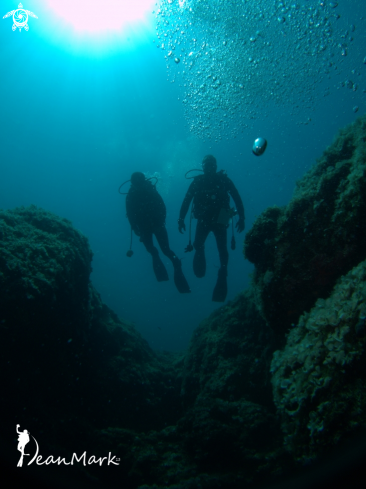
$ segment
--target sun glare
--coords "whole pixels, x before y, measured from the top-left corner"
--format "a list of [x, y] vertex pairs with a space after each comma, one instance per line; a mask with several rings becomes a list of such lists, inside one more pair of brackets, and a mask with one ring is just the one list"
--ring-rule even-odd
[[144, 20], [146, 16], [153, 8], [154, 0], [48, 0], [49, 7], [78, 33], [92, 33], [101, 34], [113, 31], [121, 31], [126, 24], [131, 24]]

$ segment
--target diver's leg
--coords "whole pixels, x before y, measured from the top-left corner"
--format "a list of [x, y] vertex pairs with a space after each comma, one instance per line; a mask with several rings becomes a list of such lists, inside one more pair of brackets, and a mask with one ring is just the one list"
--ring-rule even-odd
[[153, 237], [152, 232], [145, 232], [147, 231], [141, 233], [140, 241], [144, 244], [147, 251], [152, 255], [153, 265], [153, 269], [156, 277], [158, 281], [165, 281], [169, 280], [168, 274], [166, 269], [164, 265], [159, 256], [158, 250], [153, 244]]
[[181, 261], [169, 247], [169, 241], [167, 231], [164, 225], [154, 229], [154, 233], [161, 249], [165, 256], [167, 256], [172, 262], [174, 269], [174, 281], [177, 288], [180, 293], [187, 293], [191, 292], [188, 284], [186, 279], [183, 274], [182, 270]]
[[217, 282], [214, 289], [213, 293], [212, 300], [216, 302], [224, 302], [226, 298], [227, 294], [227, 269], [229, 254], [227, 248], [227, 228], [224, 226], [217, 223], [213, 230], [216, 240], [218, 250], [219, 254], [220, 264], [221, 265], [218, 274]]
[[197, 223], [195, 238], [193, 245], [196, 251], [194, 256], [193, 263], [193, 268], [195, 275], [199, 278], [205, 277], [206, 269], [205, 249], [204, 246], [205, 242], [210, 231], [210, 228], [203, 223], [200, 219]]
[[168, 234], [165, 225], [157, 227], [153, 230], [155, 235], [162, 252], [166, 256], [173, 262], [176, 257], [175, 253], [170, 249], [169, 244]]
[[217, 223], [213, 229], [219, 254], [220, 264], [221, 268], [225, 267], [227, 268], [228, 263], [229, 255], [227, 247], [227, 230], [226, 226]]

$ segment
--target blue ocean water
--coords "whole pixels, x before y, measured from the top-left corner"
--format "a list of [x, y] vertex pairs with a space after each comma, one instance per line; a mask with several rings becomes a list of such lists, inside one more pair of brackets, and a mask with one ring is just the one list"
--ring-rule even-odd
[[[248, 85], [248, 103], [255, 105], [255, 117], [248, 116], [244, 125], [242, 108], [229, 121], [238, 134], [223, 133], [221, 137], [205, 137], [205, 131], [195, 129], [184, 105], [189, 80], [202, 75], [194, 70], [183, 76], [183, 63], [170, 63], [156, 36], [157, 6], [153, 4], [144, 22], [133, 24], [101, 44], [87, 37], [79, 40], [66, 19], [59, 19], [45, 0], [24, 2], [24, 7], [35, 13], [39, 19], [29, 18], [29, 30], [11, 30], [12, 18], [0, 19], [1, 76], [0, 145], [0, 208], [6, 209], [33, 204], [66, 218], [89, 239], [94, 254], [91, 280], [103, 299], [121, 318], [132, 322], [154, 349], [176, 351], [187, 348], [192, 332], [219, 305], [210, 301], [219, 264], [215, 241], [212, 235], [207, 240], [207, 272], [205, 278], [197, 279], [192, 272], [193, 254], [185, 254], [184, 249], [188, 242], [188, 232], [183, 236], [178, 233], [177, 221], [181, 204], [189, 184], [184, 175], [190, 168], [199, 168], [204, 154], [214, 154], [219, 168], [226, 170], [238, 189], [245, 207], [247, 231], [260, 213], [270, 205], [286, 205], [291, 198], [296, 182], [312, 166], [340, 129], [365, 112], [366, 84], [366, 4], [357, 0], [284, 2], [263, 1], [259, 3], [281, 11], [288, 3], [287, 17], [291, 12], [291, 5], [322, 10], [327, 2], [327, 12], [335, 11], [339, 17], [332, 21], [334, 35], [330, 71], [314, 86], [310, 80], [319, 58], [309, 59], [299, 46], [299, 75], [291, 73], [286, 81], [286, 95], [279, 104], [276, 93], [284, 90], [283, 80], [273, 87], [273, 102], [260, 93], [267, 94], [273, 68], [268, 64], [268, 72], [258, 77], [256, 89]], [[125, 197], [118, 193], [118, 188], [135, 170], [159, 175], [158, 189], [167, 205], [167, 226], [171, 247], [182, 260], [184, 272], [192, 290], [191, 294], [180, 295], [174, 286], [171, 262], [163, 256], [171, 281], [157, 284], [152, 268], [151, 258], [135, 235], [133, 242], [134, 257], [126, 257], [130, 239], [130, 229], [125, 213]], [[245, 232], [236, 236], [236, 251], [229, 251], [228, 301], [249, 285], [252, 268], [241, 253]], [[261, 136], [268, 140], [268, 148], [262, 157], [253, 156], [251, 149], [254, 139]], [[16, 1], [4, 0], [1, 4], [1, 17], [18, 6]], [[221, 22], [230, 20], [230, 2], [222, 1]], [[303, 31], [313, 40], [312, 30], [321, 29], [314, 24]], [[286, 75], [286, 56], [275, 63], [282, 63]]]

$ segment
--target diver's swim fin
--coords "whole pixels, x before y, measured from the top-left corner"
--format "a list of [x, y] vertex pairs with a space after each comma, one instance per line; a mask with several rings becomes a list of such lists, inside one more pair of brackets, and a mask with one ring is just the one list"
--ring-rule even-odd
[[191, 291], [187, 281], [182, 271], [181, 260], [180, 260], [176, 257], [173, 262], [174, 270], [174, 282], [178, 291], [181, 293], [190, 293]]
[[166, 281], [170, 280], [166, 269], [164, 265], [159, 256], [160, 255], [153, 255], [153, 268], [156, 278], [158, 282]]
[[212, 301], [217, 302], [224, 302], [226, 298], [227, 294], [227, 267], [223, 267], [219, 269], [217, 282], [214, 289], [212, 299]]

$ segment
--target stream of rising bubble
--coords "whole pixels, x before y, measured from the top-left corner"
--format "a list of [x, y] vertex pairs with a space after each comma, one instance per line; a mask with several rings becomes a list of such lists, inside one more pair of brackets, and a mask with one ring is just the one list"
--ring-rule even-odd
[[[240, 128], [248, 127], [249, 120], [265, 116], [266, 105], [290, 106], [293, 114], [307, 108], [313, 108], [326, 93], [319, 93], [318, 87], [325, 80], [337, 77], [336, 84], [357, 91], [359, 84], [356, 80], [361, 74], [358, 70], [364, 69], [363, 56], [356, 60], [358, 30], [356, 24], [342, 17], [340, 4], [326, 0], [305, 0], [298, 2], [262, 0], [163, 0], [156, 7], [156, 44], [165, 57], [170, 78], [181, 85], [184, 95], [182, 100], [190, 130], [200, 138], [236, 137]], [[353, 11], [355, 18], [364, 26], [362, 17]], [[350, 71], [353, 78], [339, 76]], [[352, 59], [355, 68], [351, 73], [350, 64]]]

